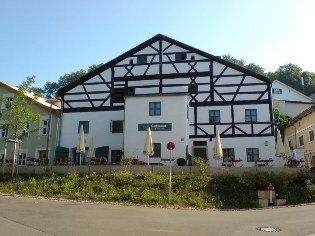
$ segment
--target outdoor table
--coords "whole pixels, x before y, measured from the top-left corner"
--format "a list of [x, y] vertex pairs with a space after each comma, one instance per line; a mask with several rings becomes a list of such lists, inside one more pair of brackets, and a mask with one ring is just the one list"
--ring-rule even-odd
[[[232, 167], [236, 167], [236, 163], [239, 163], [243, 161], [244, 160], [238, 159], [234, 160], [231, 160], [227, 162], [223, 162], [222, 165], [223, 166]], [[239, 166], [241, 167], [244, 165]]]
[[304, 164], [304, 160], [302, 159], [298, 160], [290, 160], [289, 159], [288, 164], [290, 168], [294, 168], [303, 167], [302, 164], [303, 162]]
[[258, 163], [257, 161], [257, 166], [260, 167], [265, 166], [269, 166], [269, 163], [273, 162], [275, 160], [271, 159], [259, 159]]

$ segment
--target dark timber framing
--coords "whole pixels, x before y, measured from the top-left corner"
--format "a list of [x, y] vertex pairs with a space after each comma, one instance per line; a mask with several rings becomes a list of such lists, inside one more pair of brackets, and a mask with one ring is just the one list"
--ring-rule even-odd
[[[137, 89], [157, 89], [149, 94], [185, 94], [190, 93], [191, 99], [189, 104], [192, 109], [193, 115], [193, 119], [190, 124], [193, 128], [193, 133], [188, 137], [193, 138], [213, 138], [217, 129], [224, 126], [226, 130], [220, 129], [222, 137], [242, 137], [273, 136], [273, 117], [271, 101], [271, 84], [270, 79], [239, 66], [175, 40], [159, 34], [125, 53], [59, 90], [58, 93], [62, 98], [63, 106], [62, 113], [82, 112], [105, 111], [115, 111], [124, 109], [124, 101], [121, 96], [132, 96], [131, 91], [137, 95]], [[235, 112], [236, 106], [245, 105], [261, 105], [263, 104], [268, 105], [268, 109], [270, 114], [270, 122], [257, 122], [253, 123], [235, 122]], [[211, 123], [202, 123], [198, 122], [198, 111], [203, 107], [213, 107], [230, 106], [231, 122], [215, 124]], [[152, 58], [145, 63], [141, 63], [137, 64], [134, 58], [138, 56], [147, 56]], [[87, 86], [104, 86], [108, 91], [104, 90], [90, 91]], [[187, 59], [179, 61], [175, 60], [175, 55], [180, 53], [187, 54]], [[167, 88], [175, 88], [177, 87], [186, 88], [186, 91], [165, 92]], [[223, 65], [221, 71], [214, 73], [214, 68], [215, 62]], [[199, 71], [195, 68], [201, 63], [209, 68], [205, 71]], [[256, 99], [247, 99], [239, 100], [238, 97], [243, 95], [256, 96]], [[158, 73], [154, 74], [148, 74], [151, 67], [158, 67]], [[178, 52], [169, 50], [175, 45], [185, 50]], [[134, 69], [141, 66], [145, 68], [142, 74], [136, 73]], [[138, 53], [145, 48], [153, 49], [153, 53]], [[237, 78], [239, 80], [220, 83], [225, 78]], [[245, 82], [249, 76], [259, 80], [258, 82]], [[187, 71], [181, 71], [177, 65], [187, 65]], [[105, 71], [110, 71], [110, 76], [104, 78], [102, 74]], [[233, 74], [225, 74], [229, 68], [236, 70]], [[163, 70], [164, 65], [172, 68], [172, 72]], [[83, 89], [80, 91], [70, 91], [81, 86]], [[225, 88], [236, 89], [233, 91], [221, 91]], [[100, 81], [90, 81], [93, 77], [98, 77]], [[145, 84], [145, 81], [156, 81], [156, 83]], [[196, 59], [195, 55], [200, 55], [203, 59]], [[256, 128], [256, 125], [265, 126], [260, 129]], [[190, 81], [188, 82], [176, 82], [179, 80]], [[253, 88], [246, 90], [242, 91], [242, 88]], [[205, 96], [201, 100], [198, 96]], [[260, 86], [264, 89], [256, 89]], [[85, 106], [79, 106], [80, 102]], [[174, 79], [174, 83], [169, 82]], [[244, 130], [244, 126], [249, 127]], [[119, 69], [120, 73], [116, 73]], [[212, 127], [212, 131], [208, 128]], [[108, 99], [110, 102], [108, 106]]]

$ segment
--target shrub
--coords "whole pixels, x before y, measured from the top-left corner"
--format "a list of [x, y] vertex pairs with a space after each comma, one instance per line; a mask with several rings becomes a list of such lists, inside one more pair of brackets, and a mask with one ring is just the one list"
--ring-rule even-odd
[[208, 160], [200, 157], [196, 157], [193, 159], [195, 164], [200, 171], [202, 175], [205, 175], [205, 173], [208, 167]]
[[186, 164], [186, 160], [183, 158], [178, 158], [177, 161], [177, 165], [180, 166], [185, 166]]

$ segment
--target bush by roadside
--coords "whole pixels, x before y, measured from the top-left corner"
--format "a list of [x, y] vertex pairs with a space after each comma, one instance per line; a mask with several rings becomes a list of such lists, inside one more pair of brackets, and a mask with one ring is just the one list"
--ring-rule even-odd
[[[20, 176], [13, 181], [9, 176], [1, 176], [0, 189], [1, 193], [28, 195], [82, 200], [86, 200], [110, 202], [121, 202], [154, 205], [168, 205], [168, 186], [169, 176], [165, 174], [160, 175], [156, 174], [135, 174], [125, 171], [126, 172], [108, 173], [94, 173], [84, 174], [70, 173], [62, 175], [51, 174], [32, 176], [28, 175]], [[174, 175], [172, 179], [172, 192], [171, 205], [182, 207], [211, 208], [247, 208], [258, 207], [256, 190], [265, 190], [269, 183], [272, 183], [278, 195], [287, 199], [288, 204], [306, 203], [314, 201], [315, 187], [315, 180], [314, 175], [306, 172], [292, 173], [281, 173], [277, 174], [260, 171], [258, 172], [247, 172], [240, 176], [228, 175], [223, 175], [212, 177], [207, 176], [185, 175]]]

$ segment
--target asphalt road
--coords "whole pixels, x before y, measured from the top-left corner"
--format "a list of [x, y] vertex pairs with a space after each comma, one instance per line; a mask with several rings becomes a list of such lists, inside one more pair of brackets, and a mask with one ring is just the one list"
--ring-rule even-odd
[[[63, 201], [29, 198], [12, 197], [0, 196], [0, 236], [18, 236], [57, 235], [55, 236], [73, 235], [77, 236], [86, 235], [90, 236], [95, 235], [108, 235], [112, 236], [119, 235], [135, 235], [139, 236], [144, 235], [157, 236], [174, 235], [191, 235], [195, 236], [202, 235], [263, 235], [295, 235], [299, 236], [310, 235], [315, 235], [315, 204], [294, 207], [270, 208], [255, 210], [227, 211], [208, 211], [184, 209], [174, 209], [154, 208], [138, 206], [126, 206], [90, 203], [70, 201]], [[257, 230], [258, 227], [277, 228], [281, 230], [277, 232], [262, 232]]]

